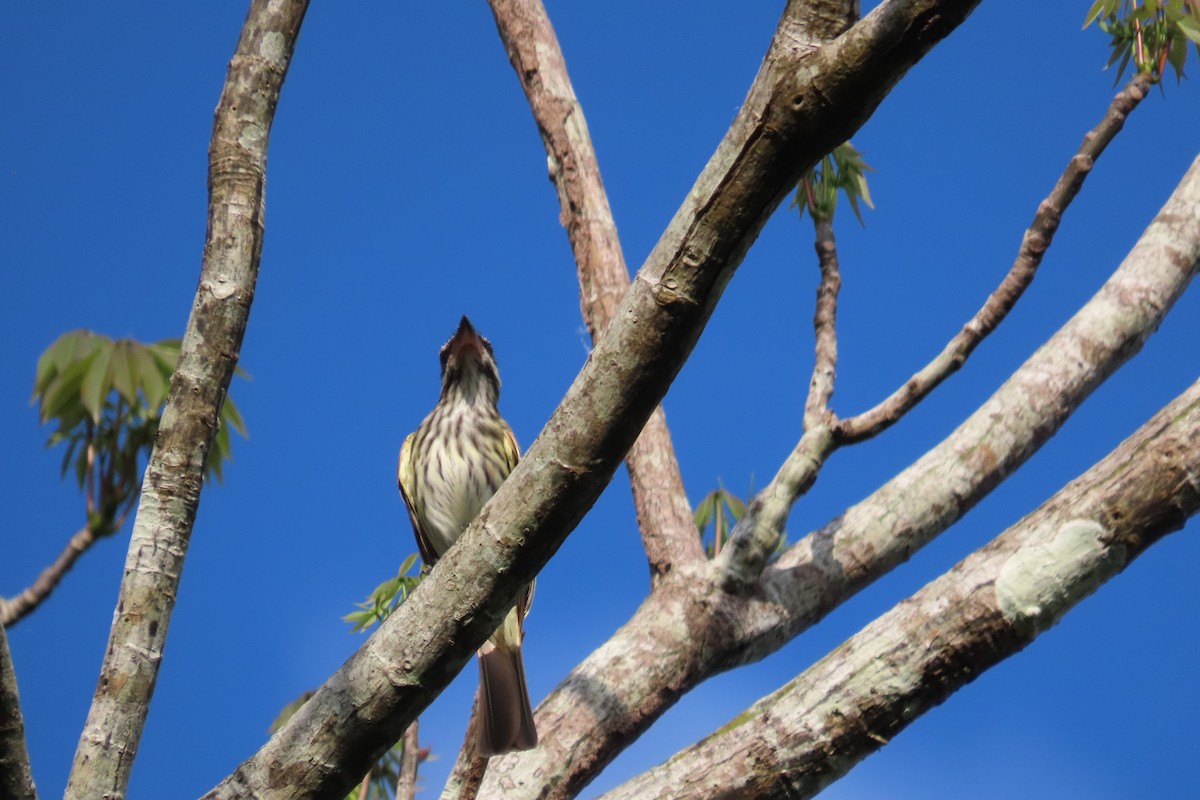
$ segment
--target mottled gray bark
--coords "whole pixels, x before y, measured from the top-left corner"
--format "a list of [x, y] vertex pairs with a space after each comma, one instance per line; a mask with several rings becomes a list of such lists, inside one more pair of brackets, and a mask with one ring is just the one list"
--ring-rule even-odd
[[216, 111], [210, 150], [208, 227], [199, 284], [155, 444], [147, 466], [118, 601], [94, 699], [78, 745], [66, 793], [71, 800], [124, 797], [156, 680], [198, 502], [205, 468], [224, 396], [235, 368], [252, 301], [262, 245], [266, 154], [270, 126], [308, 0], [253, 0]]
[[692, 348], [728, 280], [771, 213], [805, 169], [859, 126], [912, 64], [959, 24], [978, 3], [971, 0], [890, 0], [825, 48], [802, 53], [774, 46], [741, 113], [624, 298], [615, 317], [545, 429], [494, 498], [409, 599], [263, 748], [206, 796], [213, 798], [334, 798], [344, 794], [371, 763], [453, 678], [499, 621], [521, 587], [535, 576], [599, 495]]
[[0, 798], [7, 800], [36, 800], [36, 793], [31, 771], [15, 672], [4, 626], [0, 623]]
[[992, 666], [1023, 648], [1160, 538], [1177, 529], [1200, 507], [1200, 383], [1196, 383], [1100, 462], [1002, 535], [881, 617], [782, 688], [759, 701], [712, 736], [603, 796], [606, 800], [799, 799], [811, 797], [891, 739], [915, 719]]

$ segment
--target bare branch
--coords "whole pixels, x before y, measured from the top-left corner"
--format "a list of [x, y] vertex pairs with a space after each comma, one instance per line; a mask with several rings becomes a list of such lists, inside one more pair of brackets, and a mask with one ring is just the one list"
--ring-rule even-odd
[[418, 721], [414, 721], [406, 730], [403, 737], [403, 751], [401, 759], [400, 772], [395, 794], [395, 800], [414, 800], [417, 788], [416, 784], [420, 754]]
[[72, 800], [124, 796], [151, 700], [196, 511], [205, 468], [225, 393], [233, 374], [253, 295], [262, 245], [266, 148], [276, 105], [307, 4], [307, 0], [253, 0], [216, 110], [210, 151], [208, 228], [198, 289], [155, 445], [149, 460], [113, 624], [93, 703], [78, 745], [66, 794]]
[[838, 423], [835, 433], [839, 442], [850, 443], [872, 437], [891, 426], [949, 376], [958, 370], [981, 341], [994, 330], [1007, 315], [1033, 280], [1046, 251], [1052, 243], [1063, 214], [1078, 192], [1098, 159], [1149, 90], [1151, 79], [1148, 74], [1139, 73], [1115, 96], [1101, 123], [1086, 135], [1078, 151], [1072, 158], [1050, 194], [1039, 206], [1032, 223], [1025, 234], [1016, 259], [1009, 272], [977, 313], [947, 345], [939, 355], [890, 396], [872, 409]]
[[539, 707], [536, 720], [544, 736], [539, 749], [493, 762], [481, 796], [495, 796], [500, 778], [522, 789], [505, 792], [509, 798], [572, 797], [684, 694], [710, 676], [775, 652], [862, 588], [903, 561], [951, 525], [1037, 451], [1099, 384], [1141, 349], [1200, 268], [1200, 158], [1107, 284], [958, 429], [923, 457], [835, 521], [798, 542], [735, 595], [720, 590], [726, 578], [722, 563], [676, 575], [647, 599], [628, 622], [570, 673]]
[[442, 798], [453, 798], [457, 800], [474, 800], [478, 793], [489, 760], [480, 757], [475, 746], [479, 722], [478, 701], [477, 693], [464, 735], [463, 743], [459, 750], [455, 763], [448, 777], [442, 794]]
[[41, 572], [34, 583], [10, 599], [0, 598], [0, 625], [10, 627], [37, 608], [54, 590], [79, 557], [96, 542], [96, 535], [86, 526], [72, 535], [66, 546], [53, 563]]
[[[556, 35], [540, 0], [489, 0], [498, 30], [528, 101], [548, 156], [550, 176], [558, 192], [561, 214], [576, 261], [582, 314], [594, 343], [608, 325], [631, 282], [581, 105], [576, 97]], [[669, 571], [676, 560], [700, 561], [704, 557], [662, 407], [655, 410], [626, 458], [639, 526], [654, 579]]]
[[37, 796], [32, 776], [14, 667], [9, 649], [4, 625], [0, 623], [0, 796], [8, 800], [36, 800]]
[[837, 304], [841, 281], [836, 245], [831, 220], [822, 218], [814, 220], [816, 236], [815, 247], [818, 256], [821, 278], [817, 294], [814, 318], [816, 350], [813, 372], [804, 413], [804, 426], [806, 431], [829, 421], [829, 403], [833, 393], [837, 361], [837, 343], [836, 320]]
[[890, 740], [916, 718], [992, 666], [1019, 651], [1159, 539], [1178, 528], [1200, 507], [1200, 383], [1196, 383], [1089, 471], [1000, 536], [880, 618], [781, 689], [756, 703], [734, 722], [680, 754], [604, 796], [609, 800], [661, 798], [809, 798], [851, 769], [858, 761]]

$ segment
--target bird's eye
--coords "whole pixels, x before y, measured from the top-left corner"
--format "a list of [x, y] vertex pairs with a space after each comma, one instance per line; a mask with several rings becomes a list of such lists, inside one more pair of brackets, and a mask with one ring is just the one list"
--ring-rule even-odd
[[444, 370], [447, 364], [449, 356], [449, 345], [448, 343], [442, 347], [439, 352], [439, 358], [442, 369]]

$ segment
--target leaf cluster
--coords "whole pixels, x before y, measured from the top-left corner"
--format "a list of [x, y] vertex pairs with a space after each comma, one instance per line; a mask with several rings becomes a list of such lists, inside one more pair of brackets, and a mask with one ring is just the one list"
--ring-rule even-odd
[[1118, 74], [1115, 82], [1119, 83], [1131, 61], [1138, 72], [1148, 74], [1156, 82], [1160, 80], [1169, 63], [1178, 80], [1183, 80], [1189, 41], [1200, 56], [1200, 0], [1095, 0], [1087, 13], [1084, 24], [1085, 28], [1094, 22], [1110, 37], [1111, 54], [1106, 69], [1119, 61]]
[[845, 142], [826, 155], [803, 176], [798, 183], [795, 197], [791, 206], [800, 208], [801, 217], [806, 209], [815, 221], [832, 222], [835, 213], [839, 194], [844, 194], [860, 224], [864, 224], [858, 200], [865, 203], [867, 207], [874, 209], [865, 173], [874, 171], [864, 160], [861, 153], [849, 142]]
[[710, 559], [719, 554], [724, 545], [728, 540], [734, 526], [745, 515], [746, 505], [744, 501], [721, 486], [707, 494], [694, 509], [693, 518], [702, 541], [708, 540], [707, 532], [711, 524], [712, 532], [711, 540], [705, 544], [706, 554]]
[[[109, 535], [118, 530], [140, 494], [142, 465], [157, 435], [162, 409], [179, 355], [179, 340], [165, 340], [149, 345], [130, 339], [115, 339], [83, 329], [64, 333], [39, 356], [31, 401], [38, 404], [40, 423], [56, 425], [47, 442], [47, 448], [65, 444], [61, 475], [72, 471], [87, 500], [88, 526], [97, 535]], [[242, 416], [227, 396], [208, 463], [208, 472], [220, 479], [223, 462], [230, 458], [230, 427], [247, 436]]]
[[408, 575], [417, 563], [418, 555], [414, 553], [408, 556], [401, 565], [396, 576], [380, 584], [370, 593], [365, 601], [356, 604], [357, 610], [344, 616], [344, 621], [350, 623], [352, 632], [362, 631], [383, 621], [402, 604], [421, 581], [422, 574]]

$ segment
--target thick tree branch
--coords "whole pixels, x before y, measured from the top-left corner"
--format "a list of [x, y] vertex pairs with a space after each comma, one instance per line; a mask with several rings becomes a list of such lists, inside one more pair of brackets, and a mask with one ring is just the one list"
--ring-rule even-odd
[[0, 797], [9, 800], [36, 800], [37, 795], [32, 777], [16, 678], [4, 625], [0, 623]]
[[85, 526], [72, 535], [67, 545], [51, 565], [42, 571], [34, 583], [10, 599], [0, 598], [0, 625], [10, 627], [34, 610], [54, 591], [58, 584], [80, 556], [95, 543], [96, 537], [92, 530]]
[[914, 375], [900, 388], [874, 408], [838, 423], [835, 434], [840, 442], [856, 442], [876, 435], [892, 425], [949, 376], [959, 369], [980, 342], [1001, 323], [1032, 281], [1047, 249], [1051, 245], [1063, 214], [1082, 186], [1097, 160], [1123, 126], [1126, 119], [1148, 92], [1151, 82], [1149, 74], [1139, 73], [1115, 96], [1100, 124], [1087, 134], [1048, 197], [1039, 205], [1033, 221], [1024, 236], [1016, 259], [1009, 272], [981, 308], [935, 359]]
[[338, 798], [448, 683], [500, 621], [521, 587], [534, 577], [597, 498], [691, 350], [729, 278], [773, 210], [809, 165], [859, 127], [906, 70], [969, 15], [977, 0], [889, 0], [828, 46], [793, 60], [782, 55], [766, 63], [736, 121], [622, 301], [615, 316], [557, 410], [510, 477], [415, 592], [278, 732], [207, 797]]
[[204, 469], [245, 330], [261, 254], [266, 150], [272, 119], [307, 4], [306, 0], [253, 0], [216, 110], [210, 151], [208, 227], [199, 284], [155, 445], [149, 460], [114, 619], [96, 692], [76, 753], [66, 795], [73, 800], [123, 797], [153, 691], [199, 498]]
[[537, 723], [544, 739], [537, 750], [493, 761], [481, 797], [499, 796], [499, 778], [520, 789], [505, 792], [510, 798], [571, 797], [684, 694], [711, 675], [762, 658], [786, 644], [864, 586], [895, 567], [952, 524], [1025, 461], [1059, 428], [1095, 387], [1141, 349], [1200, 268], [1200, 162], [1196, 160], [1158, 216], [1104, 287], [955, 432], [906, 470], [830, 524], [796, 543], [752, 583], [734, 595], [720, 590], [725, 577], [720, 564], [680, 573], [651, 595], [623, 627], [571, 672], [537, 709]]
[[[548, 156], [550, 175], [559, 195], [561, 215], [576, 260], [582, 315], [594, 343], [612, 319], [619, 302], [631, 283], [582, 108], [575, 94], [556, 35], [540, 0], [489, 0], [499, 32], [528, 101]], [[676, 559], [699, 561], [704, 557], [662, 407], [656, 408], [626, 458], [639, 526], [654, 580], [668, 572]]]
[[809, 798], [838, 778], [928, 710], [995, 664], [1020, 650], [1159, 539], [1180, 527], [1200, 506], [1200, 386], [1197, 382], [1103, 460], [1024, 519], [860, 632], [804, 673], [695, 746], [604, 796], [610, 800], [662, 798]]

